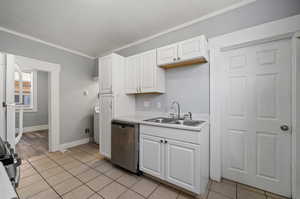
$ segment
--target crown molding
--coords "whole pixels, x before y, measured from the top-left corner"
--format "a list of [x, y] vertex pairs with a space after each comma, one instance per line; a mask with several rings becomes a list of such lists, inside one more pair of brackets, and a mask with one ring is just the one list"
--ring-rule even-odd
[[247, 5], [253, 3], [257, 1], [258, 0], [243, 0], [243, 1], [216, 11], [215, 11], [211, 13], [185, 23], [166, 30], [148, 37], [143, 38], [141, 39], [125, 45], [115, 49], [107, 51], [100, 56], [100, 57], [115, 52], [134, 46], [145, 42], [153, 39], [171, 32], [173, 32], [184, 28], [208, 19], [222, 14], [230, 11]]
[[53, 43], [48, 42], [32, 36], [25, 34], [12, 30], [5, 28], [0, 26], [0, 31], [2, 31], [17, 36], [30, 40], [47, 45], [67, 52], [84, 57], [91, 59], [96, 59], [96, 57], [91, 56], [81, 52], [67, 48], [64, 47]]

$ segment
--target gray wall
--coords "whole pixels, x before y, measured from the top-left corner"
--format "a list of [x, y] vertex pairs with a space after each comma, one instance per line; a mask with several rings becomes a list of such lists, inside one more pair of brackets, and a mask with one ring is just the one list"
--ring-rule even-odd
[[[59, 64], [61, 65], [60, 82], [60, 144], [75, 141], [87, 137], [83, 130], [86, 128], [92, 128], [92, 108], [97, 98], [97, 93], [98, 87], [96, 82], [92, 80], [92, 78], [96, 65], [96, 61], [69, 53], [65, 51], [61, 50], [39, 43], [16, 36], [0, 31], [0, 51], [28, 57]], [[87, 97], [82, 94], [85, 89], [90, 93]]]
[[[166, 34], [143, 43], [117, 52], [119, 55], [128, 56], [148, 50], [193, 37], [203, 34], [209, 38], [228, 33], [245, 28], [276, 20], [298, 14], [300, 14], [300, 0], [257, 0], [256, 2], [229, 12], [206, 20], [185, 28]], [[154, 95], [136, 96], [136, 109], [140, 111], [165, 111], [166, 108], [158, 109], [157, 106], [157, 102], [160, 102], [161, 104], [168, 105], [171, 99], [178, 99], [182, 105], [183, 111], [191, 111], [197, 113], [209, 113], [209, 69], [208, 65], [198, 65], [191, 67], [187, 67], [167, 70], [166, 75], [166, 83], [167, 93], [163, 95]], [[146, 101], [150, 102], [150, 106], [146, 108], [143, 103]]]
[[24, 124], [23, 122], [24, 127], [29, 127], [33, 126], [46, 125], [48, 124], [48, 73], [46, 72], [38, 71], [37, 74], [37, 112], [24, 112]]

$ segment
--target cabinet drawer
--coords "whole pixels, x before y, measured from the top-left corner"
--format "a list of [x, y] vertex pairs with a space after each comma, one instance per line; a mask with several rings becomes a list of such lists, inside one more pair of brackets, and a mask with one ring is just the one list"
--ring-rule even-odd
[[200, 144], [201, 133], [203, 132], [199, 131], [192, 131], [180, 129], [176, 129], [163, 127], [160, 127], [148, 125], [140, 125], [140, 133], [146, 135], [150, 135], [158, 137], [163, 137], [167, 139], [171, 139], [185, 142], [197, 144]]

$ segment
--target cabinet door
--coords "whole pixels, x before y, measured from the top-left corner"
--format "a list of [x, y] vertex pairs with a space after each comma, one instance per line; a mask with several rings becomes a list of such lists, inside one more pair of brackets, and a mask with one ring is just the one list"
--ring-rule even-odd
[[111, 96], [101, 96], [100, 99], [100, 116], [99, 114], [100, 120], [100, 153], [109, 158], [111, 157], [111, 125], [112, 115], [113, 97]]
[[163, 174], [163, 139], [161, 138], [143, 135], [141, 135], [140, 140], [140, 170], [144, 171], [144, 172], [159, 178], [163, 179], [164, 175]]
[[166, 152], [165, 151], [166, 157], [166, 167], [165, 165], [166, 171], [166, 181], [167, 181], [176, 185], [184, 188], [195, 193], [200, 193], [200, 145], [196, 145], [188, 143], [170, 140], [166, 140], [165, 148]]
[[201, 36], [196, 38], [195, 38], [184, 41], [179, 43], [178, 46], [178, 57], [179, 61], [192, 60], [192, 59], [201, 58], [199, 57], [203, 56], [202, 45], [202, 40], [205, 39]]
[[177, 44], [173, 44], [171, 45], [170, 45], [163, 47], [157, 49], [157, 65], [166, 65], [175, 62], [177, 58], [177, 54], [178, 46]]
[[132, 56], [127, 58], [126, 61], [125, 81], [125, 92], [129, 94], [139, 93], [138, 92], [140, 77], [140, 76], [141, 57], [138, 55], [136, 55], [136, 56]]
[[100, 93], [104, 94], [107, 93], [112, 93], [112, 56], [107, 56], [99, 59], [99, 74], [100, 80], [99, 78], [100, 88]]
[[141, 82], [140, 86], [141, 92], [154, 92], [156, 87], [156, 78], [157, 66], [158, 68], [156, 61], [156, 50], [152, 50], [147, 52], [146, 52], [141, 55], [141, 75], [140, 82]]

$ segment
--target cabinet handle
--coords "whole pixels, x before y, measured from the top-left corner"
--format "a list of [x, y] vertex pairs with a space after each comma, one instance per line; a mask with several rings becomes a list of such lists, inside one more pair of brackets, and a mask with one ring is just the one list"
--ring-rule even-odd
[[164, 142], [165, 144], [168, 143], [166, 139]]
[[177, 60], [180, 60], [180, 57], [178, 57]]
[[173, 61], [176, 61], [176, 58], [173, 58]]
[[163, 140], [160, 140], [161, 143], [163, 143]]

